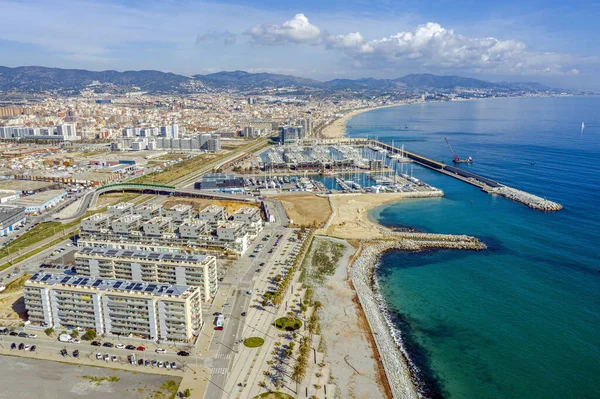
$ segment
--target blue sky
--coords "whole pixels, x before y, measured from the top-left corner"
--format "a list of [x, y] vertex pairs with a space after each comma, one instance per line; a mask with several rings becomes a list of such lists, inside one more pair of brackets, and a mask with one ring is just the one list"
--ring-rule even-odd
[[168, 0], [53, 0], [0, 0], [3, 18], [0, 27], [0, 66], [37, 65], [98, 70], [155, 69], [190, 75], [225, 70], [265, 71], [290, 74], [318, 79], [373, 77], [397, 77], [409, 73], [457, 74], [497, 81], [537, 81], [561, 87], [600, 88], [600, 46], [598, 22], [600, 18], [600, 1], [575, 1], [568, 4], [554, 0], [539, 2], [508, 0], [500, 2], [461, 0], [400, 1], [382, 0], [321, 0], [293, 1], [259, 0], [251, 2], [232, 0], [216, 2]]

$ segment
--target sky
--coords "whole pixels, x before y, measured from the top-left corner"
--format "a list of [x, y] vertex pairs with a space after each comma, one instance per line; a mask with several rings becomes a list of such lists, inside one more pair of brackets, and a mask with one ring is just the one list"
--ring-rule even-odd
[[133, 70], [152, 69], [190, 75], [229, 70], [282, 73], [322, 80], [365, 77], [394, 78], [411, 73], [428, 73], [466, 76], [495, 81], [536, 81], [557, 87], [600, 89], [600, 27], [600, 1], [508, 0], [495, 2], [470, 0], [306, 0], [300, 1], [270, 0], [225, 0], [216, 2], [172, 0], [0, 0], [0, 66], [34, 65], [95, 70]]

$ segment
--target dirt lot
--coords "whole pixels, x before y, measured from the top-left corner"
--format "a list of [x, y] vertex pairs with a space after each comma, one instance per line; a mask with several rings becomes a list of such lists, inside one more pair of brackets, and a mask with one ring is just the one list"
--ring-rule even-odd
[[97, 207], [101, 207], [117, 203], [118, 202], [124, 202], [131, 201], [140, 196], [139, 194], [129, 193], [109, 193], [98, 196]]
[[88, 399], [121, 398], [142, 399], [158, 398], [163, 399], [170, 398], [179, 385], [180, 377], [173, 377], [86, 366], [76, 366], [49, 361], [8, 356], [0, 356], [0, 367], [3, 371], [3, 377], [0, 381], [0, 399], [5, 398], [15, 399], [26, 398], [49, 398], [72, 399], [84, 397]]
[[293, 195], [273, 197], [282, 203], [289, 219], [293, 220], [295, 226], [303, 225], [308, 226], [314, 223], [318, 226], [324, 225], [331, 214], [331, 210], [328, 199], [323, 197], [319, 197], [313, 194], [302, 194], [298, 195]]
[[198, 211], [210, 205], [216, 205], [225, 207], [226, 211], [231, 214], [241, 208], [248, 207], [252, 207], [259, 208], [259, 204], [248, 203], [241, 201], [235, 201], [215, 200], [199, 198], [194, 198], [190, 199], [178, 199], [168, 200], [163, 203], [165, 208], [169, 208], [175, 205], [182, 204], [190, 205], [193, 207], [194, 213], [198, 213]]
[[32, 275], [28, 274], [25, 274], [7, 285], [5, 290], [0, 293], [0, 325], [7, 326], [19, 326], [26, 319], [25, 315], [26, 311], [23, 296], [23, 288], [25, 281]]

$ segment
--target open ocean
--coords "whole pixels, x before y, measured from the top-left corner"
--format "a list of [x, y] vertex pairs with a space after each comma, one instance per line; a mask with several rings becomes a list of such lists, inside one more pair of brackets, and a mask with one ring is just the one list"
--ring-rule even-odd
[[[600, 398], [600, 97], [562, 97], [558, 98], [518, 98], [418, 104], [376, 110], [355, 116], [348, 123], [349, 137], [376, 137], [387, 142], [404, 143], [406, 149], [451, 164], [452, 157], [443, 137], [448, 139], [460, 157], [473, 156], [474, 164], [463, 167], [506, 184], [561, 203], [565, 209], [555, 213], [543, 213], [504, 198], [489, 195], [472, 186], [415, 165], [414, 176], [445, 191], [445, 198], [408, 200], [378, 208], [371, 215], [384, 225], [392, 227], [411, 227], [422, 231], [473, 235], [483, 240], [490, 248], [484, 252], [436, 251], [416, 253], [390, 252], [382, 256], [376, 276], [392, 319], [415, 366], [427, 396], [465, 399]], [[582, 120], [587, 127], [581, 132]]]

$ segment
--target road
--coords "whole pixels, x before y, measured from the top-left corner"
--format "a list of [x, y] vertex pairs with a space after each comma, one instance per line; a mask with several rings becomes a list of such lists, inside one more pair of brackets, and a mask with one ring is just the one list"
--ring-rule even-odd
[[[282, 263], [286, 257], [281, 252], [283, 245], [278, 248], [274, 247], [277, 235], [284, 234], [283, 241], [291, 236], [291, 230], [285, 229], [288, 221], [282, 206], [276, 206], [277, 201], [270, 201], [276, 213], [276, 221], [267, 225], [248, 250], [244, 256], [240, 257], [227, 272], [221, 285], [220, 291], [230, 288], [235, 294], [227, 299], [226, 304], [221, 311], [225, 317], [224, 330], [215, 332], [209, 349], [218, 353], [212, 361], [212, 372], [204, 398], [209, 399], [219, 399], [223, 397], [229, 397], [235, 389], [235, 385], [244, 381], [238, 379], [239, 375], [230, 375], [242, 345], [244, 328], [249, 326], [254, 331], [265, 331], [271, 321], [262, 321], [258, 329], [249, 316], [241, 316], [242, 312], [249, 313], [251, 300], [255, 293], [256, 281], [262, 281], [261, 290], [265, 289], [268, 285], [270, 270], [269, 266], [278, 263]], [[263, 244], [264, 248], [256, 254], [254, 250], [258, 244]], [[269, 236], [268, 241], [263, 241], [263, 237]], [[247, 294], [247, 290], [252, 290], [253, 294]], [[262, 270], [258, 274], [257, 270]]]

